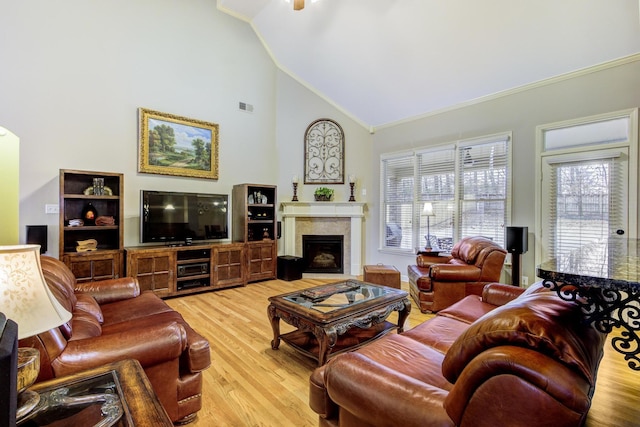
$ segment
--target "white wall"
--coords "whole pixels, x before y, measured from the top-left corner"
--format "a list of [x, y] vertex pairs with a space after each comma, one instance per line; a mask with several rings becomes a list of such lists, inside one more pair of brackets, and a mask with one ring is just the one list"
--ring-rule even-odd
[[[49, 224], [49, 254], [57, 257], [58, 215], [45, 214], [45, 204], [58, 202], [58, 173], [60, 168], [120, 172], [125, 174], [125, 245], [138, 245], [139, 189], [156, 189], [231, 193], [232, 184], [244, 182], [278, 183], [276, 145], [276, 68], [249, 25], [218, 11], [212, 0], [191, 0], [187, 2], [168, 0], [113, 0], [106, 2], [30, 0], [26, 2], [4, 2], [0, 21], [0, 125], [10, 129], [21, 138], [20, 167], [20, 235], [23, 242], [26, 224]], [[217, 181], [137, 173], [137, 110], [139, 106], [220, 124], [220, 177]], [[254, 112], [250, 114], [238, 110], [238, 101], [253, 104]]]
[[[379, 168], [380, 155], [386, 152], [401, 151], [506, 131], [513, 131], [513, 188], [512, 225], [529, 227], [529, 252], [523, 256], [523, 275], [528, 276], [530, 284], [535, 275], [534, 245], [536, 240], [532, 234], [535, 228], [535, 127], [541, 124], [582, 117], [640, 106], [640, 55], [613, 67], [601, 67], [563, 79], [557, 79], [503, 96], [378, 130], [374, 136], [370, 164], [372, 170]], [[371, 213], [366, 229], [367, 235], [376, 237], [368, 243], [366, 258], [368, 263], [382, 262], [395, 265], [406, 277], [406, 266], [415, 263], [414, 255], [400, 256], [379, 251], [379, 181], [372, 181], [369, 209]]]

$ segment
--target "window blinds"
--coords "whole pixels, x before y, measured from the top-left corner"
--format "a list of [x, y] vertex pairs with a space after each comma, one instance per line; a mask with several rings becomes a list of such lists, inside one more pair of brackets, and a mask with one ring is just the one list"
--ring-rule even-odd
[[486, 236], [504, 247], [504, 226], [508, 223], [509, 173], [509, 138], [505, 137], [496, 140], [477, 143], [461, 147], [458, 153], [459, 174], [458, 185], [458, 210], [460, 218], [460, 237], [473, 236]]
[[383, 159], [381, 166], [381, 185], [383, 196], [384, 228], [383, 232], [384, 240], [383, 247], [410, 249], [414, 248], [412, 228], [414, 200], [414, 156], [403, 156], [392, 158]]

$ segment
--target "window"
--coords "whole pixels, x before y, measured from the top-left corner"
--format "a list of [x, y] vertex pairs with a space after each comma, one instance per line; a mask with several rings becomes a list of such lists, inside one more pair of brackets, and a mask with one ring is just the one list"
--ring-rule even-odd
[[[425, 246], [429, 235], [430, 246], [449, 251], [455, 241], [464, 236], [479, 235], [488, 237], [504, 246], [504, 226], [508, 223], [510, 210], [510, 134], [501, 134], [482, 138], [460, 141], [454, 144], [422, 149], [407, 153], [383, 155], [381, 159], [381, 180], [383, 215], [382, 220], [384, 240], [382, 248], [412, 251]], [[427, 214], [423, 208], [428, 202], [432, 214]]]
[[630, 178], [630, 171], [636, 170], [637, 147], [636, 110], [541, 126], [538, 129], [538, 142], [540, 153], [541, 182], [538, 224], [541, 245], [539, 256], [542, 261], [569, 252], [588, 243], [605, 241], [611, 238], [636, 237], [635, 225], [628, 220], [636, 216], [634, 197], [637, 177]]

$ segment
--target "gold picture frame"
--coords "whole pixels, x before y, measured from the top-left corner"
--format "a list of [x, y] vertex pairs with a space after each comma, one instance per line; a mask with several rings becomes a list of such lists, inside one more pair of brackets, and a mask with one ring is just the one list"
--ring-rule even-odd
[[184, 117], [143, 108], [139, 108], [139, 172], [146, 173], [212, 179], [218, 179], [219, 169], [218, 161], [219, 129], [218, 124]]

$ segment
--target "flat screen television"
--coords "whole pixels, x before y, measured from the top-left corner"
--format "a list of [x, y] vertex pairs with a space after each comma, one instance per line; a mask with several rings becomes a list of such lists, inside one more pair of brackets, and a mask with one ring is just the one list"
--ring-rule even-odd
[[229, 231], [228, 194], [215, 194], [157, 191], [141, 190], [140, 239], [142, 243], [171, 243], [229, 239]]

